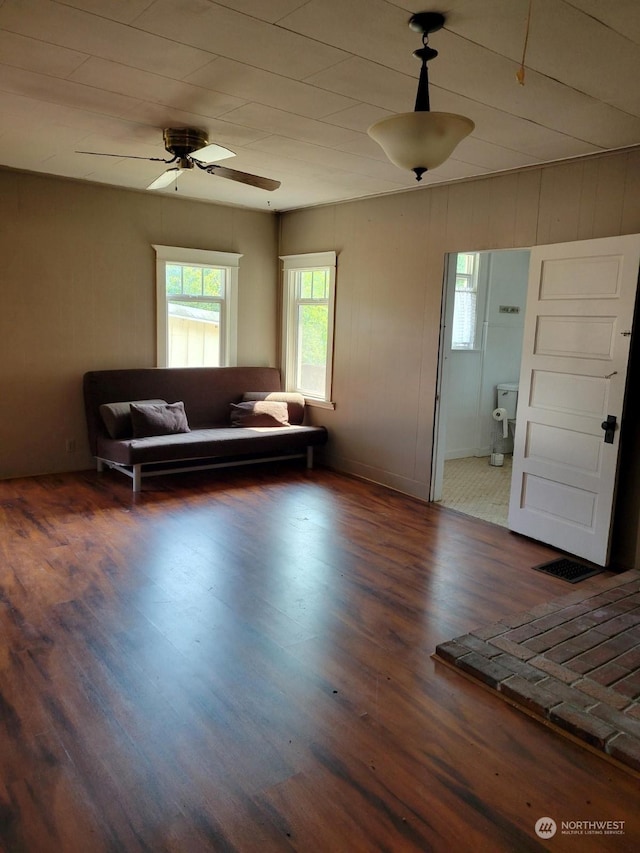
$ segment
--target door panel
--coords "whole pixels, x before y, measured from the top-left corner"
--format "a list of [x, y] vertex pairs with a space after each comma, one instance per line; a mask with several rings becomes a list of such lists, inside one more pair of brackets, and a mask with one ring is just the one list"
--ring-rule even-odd
[[608, 415], [615, 415], [620, 424], [625, 391], [631, 332], [640, 261], [640, 234], [582, 242], [538, 247], [532, 249], [517, 416], [509, 522], [511, 529], [602, 565], [607, 564], [618, 460], [620, 430], [616, 428], [612, 444], [605, 443], [601, 425]]

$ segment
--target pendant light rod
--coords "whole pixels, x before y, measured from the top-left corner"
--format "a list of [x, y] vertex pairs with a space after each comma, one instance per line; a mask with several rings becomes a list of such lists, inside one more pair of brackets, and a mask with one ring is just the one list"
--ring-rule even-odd
[[423, 34], [423, 48], [414, 51], [413, 55], [422, 61], [414, 111], [430, 111], [429, 86], [428, 71], [427, 62], [438, 55], [437, 51], [427, 46], [427, 36]]
[[412, 15], [408, 22], [411, 30], [422, 34], [423, 47], [414, 51], [413, 56], [422, 61], [414, 111], [430, 111], [428, 72], [427, 62], [437, 57], [439, 53], [428, 46], [428, 37], [430, 33], [438, 31], [444, 26], [445, 16], [436, 12], [423, 12]]
[[422, 46], [412, 54], [421, 61], [421, 66], [414, 112], [396, 114], [377, 122], [368, 129], [368, 133], [382, 148], [391, 162], [400, 168], [414, 172], [417, 181], [421, 181], [424, 173], [441, 165], [451, 154], [459, 142], [473, 131], [474, 123], [466, 117], [444, 112], [431, 112], [430, 107], [428, 70], [427, 63], [439, 53], [428, 46], [428, 35], [442, 28], [445, 22], [445, 16], [436, 12], [422, 12], [412, 15], [408, 26], [414, 31], [422, 34]]

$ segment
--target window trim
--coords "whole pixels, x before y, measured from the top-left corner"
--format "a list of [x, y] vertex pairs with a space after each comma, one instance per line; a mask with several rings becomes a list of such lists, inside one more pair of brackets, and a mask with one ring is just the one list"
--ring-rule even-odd
[[221, 362], [222, 366], [235, 366], [237, 362], [238, 294], [238, 278], [239, 264], [242, 254], [209, 250], [185, 248], [152, 244], [156, 254], [156, 366], [167, 367], [168, 353], [168, 318], [166, 288], [166, 265], [173, 263], [198, 266], [221, 267], [227, 270], [225, 285], [225, 299], [221, 302], [222, 332], [222, 343]]
[[332, 398], [333, 366], [335, 301], [335, 291], [337, 256], [335, 251], [319, 252], [279, 256], [283, 264], [282, 355], [283, 385], [287, 391], [296, 391], [297, 356], [297, 332], [296, 311], [298, 303], [295, 290], [296, 284], [296, 272], [318, 269], [329, 269], [329, 294], [327, 302], [328, 310], [326, 374], [324, 394], [320, 396], [304, 395], [308, 404], [326, 408], [335, 408]]

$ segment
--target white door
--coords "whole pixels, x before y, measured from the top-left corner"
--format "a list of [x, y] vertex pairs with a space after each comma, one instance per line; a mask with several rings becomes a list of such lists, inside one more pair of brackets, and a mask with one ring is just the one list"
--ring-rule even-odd
[[[602, 566], [608, 562], [619, 447], [620, 430], [640, 257], [640, 234], [532, 248], [517, 415], [509, 519], [509, 528]], [[616, 429], [607, 436], [601, 425], [610, 415], [616, 418]]]

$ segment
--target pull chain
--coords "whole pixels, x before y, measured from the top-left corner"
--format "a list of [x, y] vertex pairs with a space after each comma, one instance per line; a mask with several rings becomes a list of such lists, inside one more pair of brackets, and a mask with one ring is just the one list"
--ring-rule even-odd
[[516, 79], [521, 86], [524, 86], [525, 74], [525, 59], [528, 43], [530, 26], [532, 7], [533, 0], [529, 0], [529, 3], [524, 42], [522, 57], [520, 66], [516, 74]]

